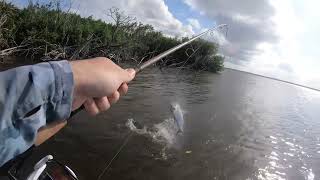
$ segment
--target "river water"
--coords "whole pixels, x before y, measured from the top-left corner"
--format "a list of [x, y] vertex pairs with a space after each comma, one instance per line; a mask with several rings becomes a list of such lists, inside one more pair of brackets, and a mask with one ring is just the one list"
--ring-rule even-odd
[[[138, 75], [136, 79], [130, 86], [129, 94], [125, 97], [109, 111], [96, 117], [91, 117], [82, 112], [74, 117], [62, 132], [36, 150], [35, 159], [47, 154], [52, 154], [58, 159], [71, 166], [81, 179], [97, 179], [129, 134], [130, 139], [119, 155], [113, 162], [101, 179], [151, 179], [158, 180], [169, 179], [200, 180], [227, 179], [306, 179], [311, 180], [320, 178], [320, 92], [307, 89], [265, 78], [227, 69], [220, 74], [204, 73], [195, 73], [187, 71], [149, 69]], [[183, 134], [177, 134], [170, 127], [174, 125], [170, 109], [170, 102], [178, 102], [184, 111], [185, 125]], [[130, 123], [133, 119], [146, 128], [140, 131], [132, 128]]]

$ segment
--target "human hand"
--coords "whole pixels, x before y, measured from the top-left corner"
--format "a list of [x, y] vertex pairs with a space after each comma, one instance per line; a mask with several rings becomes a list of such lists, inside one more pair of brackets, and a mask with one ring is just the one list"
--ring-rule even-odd
[[118, 101], [121, 95], [125, 95], [128, 91], [128, 87], [127, 83], [131, 81], [135, 76], [135, 71], [131, 69], [124, 70], [110, 60], [106, 58], [99, 57], [99, 58], [90, 59], [86, 60], [74, 61], [70, 62], [73, 73], [74, 79], [74, 93], [72, 109], [75, 110], [84, 105], [87, 112], [91, 114], [91, 115], [95, 115], [110, 108], [110, 106]]

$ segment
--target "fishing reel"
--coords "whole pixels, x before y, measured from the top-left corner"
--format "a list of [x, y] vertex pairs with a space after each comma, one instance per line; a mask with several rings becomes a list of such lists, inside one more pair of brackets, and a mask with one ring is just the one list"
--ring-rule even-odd
[[[39, 161], [34, 165], [32, 170], [27, 170], [29, 172], [25, 172], [28, 167], [24, 167], [29, 165], [24, 164], [24, 162], [18, 162], [12, 165], [9, 169], [7, 173], [7, 179], [6, 177], [5, 179], [14, 180], [78, 180], [78, 178], [74, 172], [71, 168], [54, 159], [52, 155], [47, 155]], [[4, 178], [0, 176], [0, 180], [4, 179]]]

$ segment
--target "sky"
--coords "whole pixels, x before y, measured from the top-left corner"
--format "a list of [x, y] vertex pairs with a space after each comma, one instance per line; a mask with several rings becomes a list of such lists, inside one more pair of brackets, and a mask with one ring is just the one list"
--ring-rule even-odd
[[[318, 9], [320, 2], [316, 0], [245, 0], [233, 1], [235, 0], [89, 0], [72, 0], [72, 11], [85, 16], [91, 15], [95, 18], [110, 21], [106, 15], [106, 11], [112, 7], [118, 7], [127, 14], [136, 18], [140, 22], [153, 25], [157, 31], [158, 30], [169, 36], [175, 37], [192, 36], [218, 24], [228, 24], [229, 30], [226, 38], [222, 33], [215, 38], [208, 38], [218, 42], [220, 46], [220, 53], [226, 57], [225, 66], [241, 70], [299, 83], [320, 89], [320, 52], [318, 49], [320, 26], [320, 12]], [[25, 5], [28, 0], [10, 0], [21, 6]]]

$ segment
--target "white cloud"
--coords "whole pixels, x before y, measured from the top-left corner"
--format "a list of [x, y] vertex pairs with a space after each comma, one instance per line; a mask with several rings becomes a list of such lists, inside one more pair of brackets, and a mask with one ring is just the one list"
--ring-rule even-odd
[[233, 19], [240, 22], [247, 24], [258, 24], [260, 20], [260, 19], [250, 16], [238, 14], [236, 14], [232, 16]]
[[[310, 38], [314, 39], [315, 33], [307, 33], [310, 27], [307, 23], [312, 17], [305, 14], [313, 14], [310, 9], [306, 9], [307, 12], [301, 9], [297, 13], [292, 0], [281, 0], [283, 1], [272, 0], [271, 2], [274, 7], [276, 12], [273, 18], [275, 26], [275, 32], [279, 38], [279, 42], [277, 43], [261, 44], [259, 48], [261, 49], [262, 53], [253, 57], [252, 61], [248, 65], [252, 67], [254, 66], [258, 69], [263, 69], [266, 62], [272, 66], [273, 76], [280, 78], [288, 79], [291, 74], [292, 78], [290, 80], [301, 83], [306, 83], [310, 86], [319, 88], [320, 84], [308, 84], [308, 82], [320, 82], [320, 75], [318, 71], [320, 64], [318, 60], [319, 56], [315, 56], [306, 52], [311, 48], [314, 48], [314, 44], [303, 43], [303, 40]], [[284, 64], [290, 65], [292, 72], [284, 72], [283, 65]], [[320, 27], [320, 23], [313, 22], [313, 26], [317, 26]], [[302, 37], [303, 36], [302, 40], [298, 37]]]
[[257, 44], [264, 42], [273, 42], [278, 41], [273, 32], [273, 25], [270, 17], [274, 14], [274, 10], [270, 3], [265, 0], [254, 1], [250, 0], [235, 1], [231, 0], [217, 0], [213, 1], [201, 0], [183, 0], [194, 10], [200, 12], [212, 21], [218, 24], [228, 24], [229, 28], [229, 31], [227, 39], [216, 37], [219, 41], [221, 46], [221, 52], [227, 56], [231, 57], [239, 63], [249, 61], [252, 56], [260, 52], [257, 48]]
[[198, 20], [193, 18], [189, 18], [188, 21], [191, 26], [195, 29], [197, 30], [201, 29], [201, 26]]
[[[186, 3], [195, 10], [202, 13], [209, 18], [219, 23], [228, 23], [230, 28], [228, 40], [230, 46], [224, 49], [224, 53], [236, 57], [227, 62], [226, 66], [283, 79], [301, 83], [320, 88], [320, 76], [319, 72], [320, 64], [320, 52], [317, 47], [320, 40], [318, 33], [320, 30], [320, 22], [316, 21], [320, 16], [320, 12], [318, 9], [320, 2], [315, 0], [307, 0], [303, 1], [293, 0], [261, 0], [257, 1], [245, 0], [238, 2], [230, 0], [217, 0], [213, 1], [199, 0], [185, 0]], [[317, 85], [313, 82], [319, 82]], [[312, 82], [312, 84], [307, 83]]]
[[193, 27], [189, 25], [185, 25], [173, 16], [173, 14], [169, 11], [168, 7], [163, 0], [148, 0], [150, 1], [142, 0], [110, 0], [106, 1], [102, 0], [89, 0], [91, 1], [83, 0], [77, 0], [73, 5], [81, 15], [86, 16], [92, 15], [96, 18], [99, 18], [104, 20], [108, 20], [105, 12], [112, 7], [116, 7], [123, 11], [127, 14], [131, 16], [136, 17], [138, 21], [154, 26], [156, 30], [160, 30], [167, 35], [176, 37], [187, 36], [191, 36], [194, 34]]
[[210, 0], [212, 1], [206, 0], [185, 0], [183, 1], [193, 9], [200, 12], [203, 15], [209, 16], [211, 17], [219, 15], [230, 16], [234, 16], [235, 14], [239, 14], [245, 16], [250, 16], [258, 18], [265, 18], [269, 16], [269, 15], [273, 13], [273, 10], [267, 0], [261, 0], [257, 1], [247, 0], [236, 1], [232, 0]]

